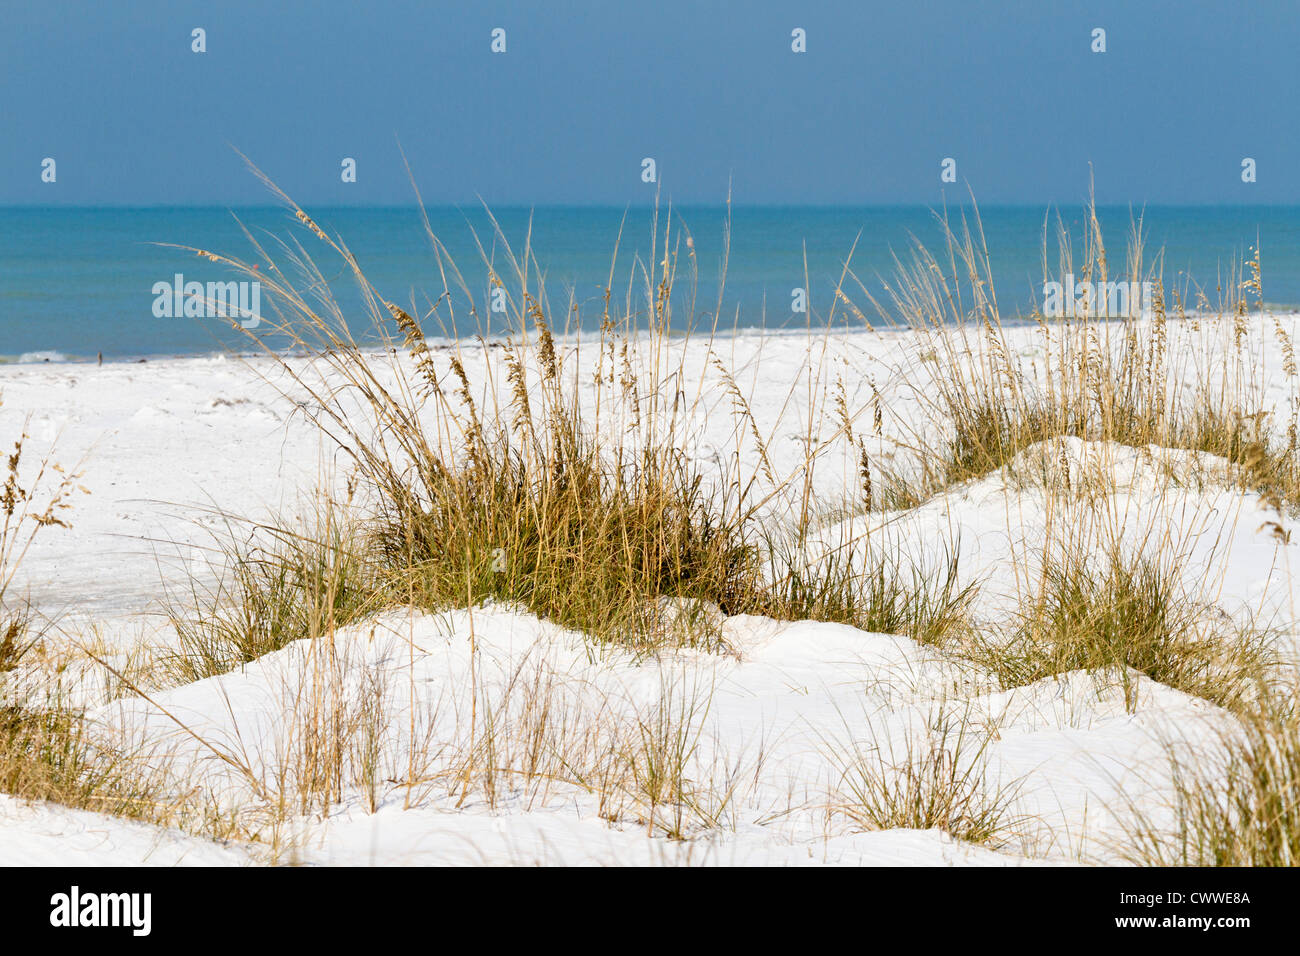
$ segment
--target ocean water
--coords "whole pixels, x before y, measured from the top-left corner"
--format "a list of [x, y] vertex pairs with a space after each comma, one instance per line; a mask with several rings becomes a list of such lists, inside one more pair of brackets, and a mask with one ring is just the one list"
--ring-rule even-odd
[[[153, 287], [181, 273], [186, 281], [225, 281], [235, 277], [218, 265], [161, 244], [173, 243], [253, 257], [243, 226], [264, 242], [296, 237], [314, 255], [361, 336], [366, 333], [360, 303], [345, 268], [282, 208], [0, 208], [0, 361], [128, 360], [143, 357], [251, 350], [251, 342], [220, 318], [157, 317]], [[716, 310], [721, 326], [787, 328], [825, 322], [851, 249], [851, 269], [868, 291], [879, 296], [897, 255], [905, 259], [914, 237], [938, 253], [943, 236], [931, 210], [920, 207], [738, 207], [732, 210], [730, 251], [721, 309], [717, 304], [726, 210], [720, 207], [673, 208], [672, 220], [690, 230], [698, 272], [695, 320], [710, 323]], [[632, 283], [633, 308], [644, 307], [644, 283], [639, 264], [649, 259], [652, 211], [640, 208], [548, 207], [493, 209], [506, 239], [520, 252], [529, 229], [555, 325], [598, 326], [616, 242], [619, 246], [612, 296], [622, 303]], [[1163, 249], [1165, 282], [1182, 284], [1189, 276], [1215, 299], [1216, 289], [1259, 239], [1262, 250], [1265, 301], [1280, 309], [1300, 306], [1300, 207], [1149, 207], [1142, 211], [1148, 258]], [[309, 210], [325, 230], [340, 233], [384, 296], [403, 303], [441, 296], [444, 287], [417, 209], [340, 207]], [[1042, 298], [1044, 207], [984, 207], [979, 210], [1003, 312], [1024, 314]], [[504, 250], [482, 208], [429, 208], [433, 230], [455, 260], [485, 327], [469, 316], [466, 295], [457, 290], [458, 334], [506, 332], [505, 323], [490, 311], [488, 275], [473, 234], [504, 271]], [[1112, 263], [1120, 261], [1134, 212], [1126, 207], [1099, 210]], [[675, 316], [684, 323], [689, 283], [683, 254]], [[1058, 212], [1078, 245], [1083, 223], [1082, 209]], [[792, 312], [792, 289], [808, 286], [810, 312]], [[863, 290], [850, 278], [844, 288], [869, 315]], [[1048, 229], [1048, 249], [1055, 250], [1055, 217]], [[860, 322], [841, 308], [835, 321]]]

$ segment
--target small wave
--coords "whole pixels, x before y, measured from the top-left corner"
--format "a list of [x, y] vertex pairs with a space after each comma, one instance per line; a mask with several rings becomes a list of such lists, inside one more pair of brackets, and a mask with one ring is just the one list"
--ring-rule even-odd
[[17, 363], [65, 362], [68, 361], [68, 357], [63, 353], [51, 350], [49, 351], [37, 351], [22, 353], [17, 359]]

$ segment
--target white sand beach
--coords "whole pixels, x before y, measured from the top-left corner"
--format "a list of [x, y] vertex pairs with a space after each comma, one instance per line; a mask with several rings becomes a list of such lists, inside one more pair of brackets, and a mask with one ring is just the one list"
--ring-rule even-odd
[[[224, 838], [0, 797], [0, 864], [495, 863], [724, 864], [992, 864], [1114, 862], [1129, 858], [1133, 820], [1167, 821], [1175, 795], [1170, 754], [1208, 752], [1235, 719], [1227, 709], [1134, 672], [1121, 681], [1077, 671], [1012, 687], [970, 667], [955, 650], [838, 624], [735, 615], [720, 622], [723, 650], [661, 649], [650, 654], [604, 645], [516, 608], [387, 609], [334, 634], [335, 694], [353, 709], [378, 702], [348, 738], [366, 749], [367, 774], [342, 781], [337, 802], [258, 821], [301, 758], [302, 690], [320, 679], [312, 641], [300, 641], [223, 675], [179, 686], [145, 664], [175, 639], [164, 612], [221, 573], [213, 542], [237, 518], [309, 518], [313, 491], [346, 485], [346, 465], [294, 402], [307, 400], [270, 358], [214, 358], [0, 366], [0, 441], [27, 434], [26, 460], [46, 455], [81, 474], [65, 527], [41, 529], [10, 590], [28, 599], [41, 622], [41, 647], [5, 676], [7, 693], [44, 693], [87, 712], [89, 720], [241, 820]], [[913, 332], [861, 331], [828, 335], [746, 333], [680, 344], [681, 386], [694, 411], [681, 448], [693, 466], [718, 474], [737, 446], [759, 472], [758, 452], [713, 361], [720, 358], [745, 396], [775, 474], [798, 473], [812, 444], [827, 443], [811, 482], [821, 503], [850, 502], [860, 481], [856, 450], [837, 433], [835, 395], [859, 416], [861, 445], [878, 465], [906, 468], [920, 435], [940, 441], [943, 423], [927, 421], [921, 369], [947, 375]], [[1279, 655], [1296, 659], [1293, 517], [1188, 451], [1112, 446], [1066, 438], [1047, 457], [1074, 476], [1105, 469], [1107, 492], [1089, 513], [1116, 516], [1124, 540], [1175, 540], [1186, 591], [1229, 618], [1266, 623]], [[979, 583], [970, 613], [979, 621], [1002, 620], [1024, 603], [1026, 568], [1064, 520], [1055, 496], [1011, 467], [946, 489], [908, 510], [828, 513], [814, 537], [864, 563], [872, 547], [888, 547], [928, 574], [955, 551], [960, 583]], [[855, 781], [868, 765], [961, 732], [981, 736], [978, 752], [951, 758], [979, 762], [978, 783], [1015, 823], [1006, 839], [978, 846], [938, 829], [874, 829], [855, 813]], [[665, 726], [685, 756], [690, 797], [648, 809], [597, 760], [567, 780], [516, 773], [532, 745], [582, 761], [584, 743], [620, 727], [631, 740]], [[1168, 349], [1192, 389], [1208, 329], [1170, 322]], [[465, 347], [464, 369], [483, 399], [508, 386], [498, 351]], [[1285, 421], [1291, 386], [1279, 361], [1256, 370], [1263, 406]], [[1022, 366], [1043, 366], [1042, 330], [1026, 325], [1003, 333]], [[491, 734], [496, 778], [458, 787], [466, 757]], [[587, 396], [598, 348], [587, 341], [566, 366]], [[1300, 315], [1248, 317], [1250, 338], [1264, 342], [1278, 321], [1295, 334]], [[776, 527], [799, 503], [777, 493], [767, 506]], [[543, 734], [534, 713], [544, 700], [554, 721]], [[147, 699], [134, 693], [96, 660], [126, 674]], [[434, 350], [443, 369], [452, 352]]]

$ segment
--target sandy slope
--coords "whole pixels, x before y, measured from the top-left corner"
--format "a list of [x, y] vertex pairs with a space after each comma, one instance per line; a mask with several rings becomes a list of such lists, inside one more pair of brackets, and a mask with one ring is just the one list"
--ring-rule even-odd
[[72, 810], [52, 804], [28, 804], [0, 794], [0, 866], [215, 866], [246, 865], [251, 861], [243, 851], [180, 833], [84, 811]]
[[[379, 778], [400, 779], [414, 758], [420, 780], [455, 772], [456, 763], [426, 742], [469, 741], [470, 632], [475, 636], [480, 700], [491, 704], [503, 764], [526, 746], [529, 713], [543, 700], [573, 746], [570, 765], [599, 775], [594, 755], [583, 755], [577, 742], [595, 728], [625, 727], [633, 750], [640, 748], [639, 727], [655, 727], [664, 715], [679, 723], [693, 751], [687, 776], [700, 788], [702, 808], [726, 825], [711, 833], [703, 818], [688, 816], [681, 825], [690, 842], [644, 841], [645, 829], [623, 819], [611, 830], [600, 819], [611, 810], [633, 813], [632, 797], [608, 806], [578, 787], [500, 780], [495, 795], [478, 786], [464, 800], [434, 796], [432, 808], [403, 812], [405, 787], [389, 788], [374, 816], [359, 796], [320, 822], [283, 836], [285, 857], [318, 861], [430, 862], [445, 853], [455, 860], [499, 862], [707, 861], [725, 863], [843, 862], [984, 863], [993, 855], [930, 834], [861, 835], [851, 822], [823, 809], [842, 799], [841, 776], [876, 746], [902, 758], [928, 741], [944, 718], [998, 731], [988, 755], [987, 786], [1016, 781], [1012, 813], [1036, 819], [1007, 851], [1009, 861], [1027, 850], [1061, 859], [1110, 856], [1124, 834], [1102, 809], [1136, 786], [1156, 799], [1168, 788], [1166, 745], [1195, 742], [1214, 727], [1211, 706], [1137, 676], [1137, 708], [1128, 714], [1120, 689], [1102, 690], [1083, 673], [1007, 692], [989, 694], [944, 656], [897, 637], [815, 622], [783, 624], [755, 618], [729, 618], [724, 635], [741, 657], [682, 653], [642, 662], [610, 650], [594, 659], [581, 636], [512, 612], [484, 609], [433, 616], [393, 612], [339, 635], [343, 677], [319, 676], [324, 665], [300, 644], [267, 656], [243, 671], [157, 695], [155, 705], [134, 699], [112, 703], [96, 716], [134, 742], [146, 742], [221, 793], [228, 804], [249, 810], [282, 786], [276, 770], [297, 752], [316, 697], [357, 701], [376, 685], [383, 687]], [[415, 747], [408, 731], [412, 706], [418, 718]]]

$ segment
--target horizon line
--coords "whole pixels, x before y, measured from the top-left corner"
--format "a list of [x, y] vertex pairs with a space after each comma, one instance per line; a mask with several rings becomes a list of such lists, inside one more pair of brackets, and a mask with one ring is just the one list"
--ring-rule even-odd
[[[435, 202], [306, 202], [297, 205], [339, 209], [458, 209], [469, 207], [485, 207], [489, 209], [587, 209], [596, 210], [619, 209], [653, 211], [657, 205], [652, 202], [619, 203], [611, 202], [552, 201], [531, 203], [520, 201], [485, 203], [480, 200], [443, 200]], [[245, 202], [227, 203], [216, 201], [174, 202], [0, 202], [0, 210], [85, 209], [119, 210], [160, 209], [289, 209], [286, 204], [274, 202]], [[732, 202], [685, 201], [659, 203], [658, 208], [731, 209], [942, 209], [944, 204], [918, 201], [890, 201], [802, 202], [786, 201]], [[1300, 209], [1300, 200], [1284, 202], [1157, 201], [1115, 200], [1096, 203], [1097, 208], [1211, 208]], [[968, 199], [946, 204], [953, 207], [1010, 208], [1061, 208], [1069, 206], [1088, 207], [1087, 201], [972, 201]]]

